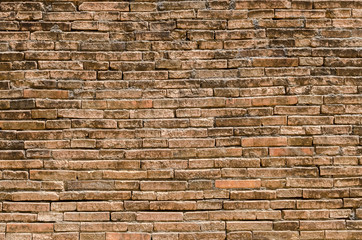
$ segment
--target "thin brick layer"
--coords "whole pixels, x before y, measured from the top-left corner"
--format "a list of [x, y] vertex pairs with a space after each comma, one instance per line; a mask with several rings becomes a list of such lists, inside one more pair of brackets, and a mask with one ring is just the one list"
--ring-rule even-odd
[[171, 240], [210, 239], [214, 240], [283, 239], [362, 239], [362, 160], [361, 156], [362, 112], [362, 2], [357, 0], [218, 0], [161, 1], [151, 0], [115, 1], [80, 0], [4, 1], [0, 5], [0, 240]]

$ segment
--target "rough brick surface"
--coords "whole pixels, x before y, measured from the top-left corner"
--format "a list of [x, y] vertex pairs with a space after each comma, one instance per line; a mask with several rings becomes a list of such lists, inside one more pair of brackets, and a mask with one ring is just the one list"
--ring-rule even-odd
[[271, 239], [362, 239], [362, 77], [362, 2], [358, 0], [146, 0], [120, 1], [75, 0], [0, 0], [0, 240], [171, 240], [210, 239], [214, 240]]

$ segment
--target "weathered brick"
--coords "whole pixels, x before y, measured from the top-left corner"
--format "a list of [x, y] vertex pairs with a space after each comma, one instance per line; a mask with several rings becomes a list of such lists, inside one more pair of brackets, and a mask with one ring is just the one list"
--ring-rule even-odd
[[330, 136], [326, 137], [322, 136], [317, 136], [313, 138], [313, 143], [317, 145], [353, 145], [351, 146], [356, 145], [359, 143], [359, 138], [356, 136]]
[[127, 239], [144, 240], [149, 240], [151, 239], [151, 235], [148, 233], [123, 233], [111, 232], [107, 232], [106, 235], [106, 240], [116, 240]]
[[187, 183], [182, 181], [170, 182], [169, 182], [166, 184], [162, 182], [146, 181], [145, 182], [141, 182], [140, 188], [142, 189], [140, 190], [155, 190], [160, 191], [171, 190], [186, 190]]
[[253, 66], [258, 67], [285, 67], [298, 66], [298, 59], [296, 58], [255, 58], [251, 61], [253, 61]]
[[47, 203], [26, 203], [20, 202], [16, 203], [10, 202], [4, 202], [3, 205], [3, 211], [8, 212], [26, 212], [30, 211], [35, 212], [45, 212], [50, 210], [50, 205]]
[[215, 187], [220, 188], [260, 188], [261, 186], [261, 181], [259, 180], [216, 180], [215, 183]]
[[237, 10], [238, 9], [245, 9], [243, 8], [252, 9], [257, 9], [262, 8], [260, 9], [267, 8], [290, 8], [291, 5], [289, 1], [282, 0], [282, 1], [260, 1], [260, 3], [255, 2], [251, 0], [246, 0], [248, 1], [237, 1], [235, 6]]
[[79, 6], [79, 10], [84, 11], [90, 11], [94, 10], [99, 11], [128, 11], [129, 9], [129, 4], [127, 3], [110, 2], [106, 3], [88, 2], [84, 3], [83, 3]]
[[283, 146], [287, 145], [287, 138], [283, 137], [262, 137], [258, 138], [242, 138], [242, 146], [249, 147], [253, 147], [272, 146]]
[[104, 221], [109, 219], [109, 213], [107, 212], [65, 212], [64, 215], [64, 220], [67, 221]]
[[163, 212], [139, 212], [136, 217], [137, 220], [140, 221], [182, 221], [183, 219], [183, 214], [181, 213], [175, 213], [169, 212], [171, 213]]
[[58, 117], [63, 118], [102, 118], [103, 116], [103, 112], [99, 110], [59, 110], [58, 113]]
[[313, 148], [303, 147], [292, 147], [288, 148], [270, 148], [270, 155], [273, 156], [302, 156], [313, 155]]
[[7, 223], [6, 231], [9, 232], [31, 232], [29, 233], [36, 232], [34, 233], [41, 232], [53, 232], [53, 223], [9, 223], [8, 225]]

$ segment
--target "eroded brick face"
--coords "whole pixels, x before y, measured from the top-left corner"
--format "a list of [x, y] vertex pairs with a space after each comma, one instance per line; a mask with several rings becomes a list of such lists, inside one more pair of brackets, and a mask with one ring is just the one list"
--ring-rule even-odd
[[142, 0], [130, 1], [64, 0], [31, 1], [1, 0], [0, 5], [0, 240], [165, 240], [334, 239], [362, 239], [362, 160], [361, 156], [362, 72], [362, 2], [349, 0], [206, 0], [170, 1]]

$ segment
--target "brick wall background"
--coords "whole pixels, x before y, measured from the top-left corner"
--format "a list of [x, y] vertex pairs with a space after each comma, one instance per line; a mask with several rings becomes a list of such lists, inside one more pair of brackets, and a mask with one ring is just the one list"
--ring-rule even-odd
[[362, 2], [349, 0], [247, 0], [159, 1], [153, 0], [101, 2], [56, 0], [50, 1], [0, 1], [0, 240], [96, 240], [285, 239], [362, 239], [362, 178], [361, 139], [362, 87], [361, 72]]

